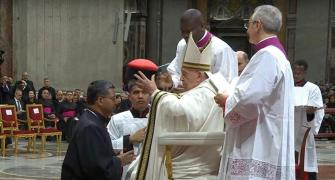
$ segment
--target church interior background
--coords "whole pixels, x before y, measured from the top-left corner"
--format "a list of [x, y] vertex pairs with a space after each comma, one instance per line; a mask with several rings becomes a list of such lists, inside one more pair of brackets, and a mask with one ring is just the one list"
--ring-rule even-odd
[[[162, 0], [153, 2], [149, 0], [147, 1], [128, 1], [126, 8], [132, 9], [135, 17], [131, 20], [128, 40], [125, 46], [125, 62], [139, 56], [151, 58], [159, 64], [164, 64], [169, 62], [174, 58], [176, 45], [181, 36], [174, 36], [179, 33], [179, 22], [178, 16], [186, 9], [191, 7], [200, 9], [206, 16], [206, 21], [211, 32], [225, 41], [235, 50], [243, 50], [247, 52], [250, 58], [253, 52], [247, 39], [246, 31], [243, 26], [244, 22], [248, 20], [254, 8], [261, 4], [271, 4], [277, 6], [283, 13], [283, 26], [279, 36], [287, 51], [290, 62], [299, 59], [305, 59], [310, 65], [309, 78], [316, 82], [325, 83], [335, 83], [334, 34], [334, 22], [335, 6], [333, 0], [318, 2], [310, 0], [209, 0], [204, 0], [174, 1]], [[173, 7], [174, 12], [173, 20], [169, 20], [171, 7]]]
[[[90, 59], [98, 58], [101, 62], [108, 63], [103, 59], [110, 58], [119, 64], [109, 65], [111, 70], [119, 73], [120, 67], [128, 61], [139, 57], [148, 58], [160, 65], [170, 62], [175, 57], [176, 44], [181, 38], [179, 27], [179, 17], [186, 8], [198, 8], [203, 12], [210, 31], [230, 44], [234, 50], [245, 50], [251, 58], [252, 53], [243, 24], [249, 17], [255, 7], [260, 4], [272, 4], [278, 7], [283, 13], [283, 26], [279, 37], [287, 50], [290, 61], [305, 59], [310, 65], [308, 77], [312, 81], [325, 83], [334, 82], [335, 77], [334, 28], [335, 6], [333, 0], [314, 1], [310, 0], [119, 0], [111, 2], [100, 0], [96, 3], [83, 0], [72, 1], [64, 0], [55, 2], [48, 0], [19, 1], [1, 0], [0, 5], [0, 33], [0, 48], [5, 51], [5, 61], [2, 65], [2, 73], [8, 75], [19, 77], [22, 71], [32, 71], [32, 77], [40, 86], [43, 78], [36, 75], [35, 71], [54, 80], [55, 85], [72, 87], [65, 77], [65, 82], [58, 81], [57, 77], [61, 73], [44, 70], [55, 64], [53, 62], [62, 61], [62, 64], [81, 68], [81, 60], [93, 66], [94, 62]], [[64, 29], [72, 28], [70, 21], [63, 24], [63, 20], [67, 18], [83, 18], [80, 24], [84, 27], [96, 25], [89, 21], [85, 23], [85, 18], [95, 19], [96, 13], [100, 11], [89, 7], [100, 6], [108, 2], [110, 8], [115, 5], [116, 9], [111, 10], [111, 16], [102, 18], [107, 22], [112, 22], [112, 25], [98, 24], [108, 32], [105, 37], [111, 37], [111, 46], [115, 51], [108, 54], [101, 51], [95, 51], [94, 47], [88, 47], [91, 53], [85, 56], [77, 52], [70, 54], [64, 50], [53, 51], [57, 46], [77, 47], [80, 41], [93, 41], [82, 37], [77, 38], [75, 32], [63, 33]], [[60, 42], [50, 43], [48, 39], [44, 39], [44, 51], [36, 55], [28, 48], [32, 45], [40, 46], [41, 37], [34, 34], [33, 30], [36, 25], [27, 23], [32, 21], [36, 11], [45, 16], [42, 20], [46, 22], [36, 27], [44, 26], [43, 37], [51, 34], [56, 39], [73, 38], [73, 44]], [[97, 36], [97, 32], [89, 28], [85, 33]], [[81, 78], [80, 70], [73, 69], [76, 78]], [[42, 62], [46, 65], [36, 67], [30, 64]], [[93, 11], [88, 17], [84, 16], [85, 11]], [[60, 25], [59, 31], [52, 30]], [[108, 73], [112, 76], [119, 78], [120, 76]], [[102, 73], [99, 78], [103, 77], [107, 73]], [[80, 6], [79, 10], [75, 10], [76, 6]], [[120, 86], [120, 80], [115, 83]], [[85, 86], [85, 82], [79, 86]], [[49, 10], [53, 14], [48, 14]]]

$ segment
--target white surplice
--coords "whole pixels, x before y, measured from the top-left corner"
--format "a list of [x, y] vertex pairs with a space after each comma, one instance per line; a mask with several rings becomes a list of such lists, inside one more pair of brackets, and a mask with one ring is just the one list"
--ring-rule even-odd
[[226, 130], [226, 139], [221, 163], [219, 179], [245, 180], [246, 179], [274, 179], [291, 180], [295, 179], [294, 144], [294, 103], [293, 90], [294, 86], [292, 72], [289, 62], [281, 51], [277, 48], [273, 46], [267, 46], [256, 53], [252, 58], [240, 76], [233, 93], [229, 96], [226, 102], [225, 114]]
[[239, 75], [238, 77], [233, 78], [231, 82], [230, 83], [231, 88], [234, 89], [235, 88], [237, 83], [239, 79]]
[[[213, 54], [213, 56], [211, 62], [211, 71], [213, 74], [219, 72], [221, 73], [228, 82], [230, 82], [233, 78], [238, 76], [238, 66], [236, 52], [233, 51], [229, 45], [217, 37], [213, 35], [211, 39], [211, 46]], [[187, 46], [186, 45], [186, 41], [182, 38], [177, 45], [176, 55], [175, 57], [167, 68], [172, 77], [173, 82], [175, 87], [177, 87], [180, 83], [181, 69], [184, 57], [184, 54]]]
[[[165, 146], [159, 145], [158, 142], [158, 138], [161, 133], [168, 132], [222, 132], [224, 129], [224, 124], [222, 108], [218, 107], [214, 100], [216, 93], [215, 89], [222, 90], [221, 86], [219, 85], [214, 88], [213, 83], [218, 81], [210, 81], [207, 79], [196, 87], [180, 95], [172, 94], [166, 94], [158, 103], [156, 110], [156, 112], [153, 139], [150, 148], [149, 160], [145, 178], [147, 180], [167, 180], [167, 172], [165, 166], [165, 161], [164, 157], [165, 153]], [[195, 179], [197, 178], [205, 180], [213, 179], [217, 179], [220, 161], [220, 152], [223, 146], [172, 146], [172, 155], [173, 179]], [[155, 91], [153, 97], [158, 95], [162, 91]], [[133, 172], [131, 179], [135, 179], [136, 173]]]
[[313, 120], [309, 122], [307, 121], [306, 110], [303, 106], [297, 107], [295, 109], [295, 149], [300, 153], [301, 146], [304, 134], [307, 128], [311, 127], [310, 131], [307, 138], [305, 150], [305, 158], [304, 171], [309, 172], [318, 172], [317, 161], [315, 142], [314, 135], [318, 134], [319, 129], [321, 125], [324, 115], [323, 105], [322, 95], [320, 90], [318, 86], [310, 82], [306, 82], [306, 84], [302, 87], [296, 87], [301, 88], [307, 92], [307, 94], [303, 93], [296, 93], [296, 99], [299, 100], [299, 98], [305, 98], [306, 106], [311, 106], [319, 109], [313, 114], [315, 115]]
[[[107, 129], [111, 138], [113, 147], [116, 150], [122, 150], [123, 148], [123, 136], [133, 134], [139, 130], [146, 127], [147, 125], [147, 118], [134, 118], [131, 112], [129, 110], [117, 114], [112, 116], [110, 121], [107, 126]], [[138, 144], [133, 145], [133, 146], [135, 153], [135, 155], [138, 150], [138, 148], [139, 144]]]
[[[112, 116], [110, 121], [107, 126], [107, 130], [109, 134], [112, 141], [113, 149], [116, 150], [123, 150], [123, 136], [135, 134], [134, 133], [141, 129], [146, 127], [147, 125], [148, 119], [146, 118], [134, 118], [130, 110], [129, 110], [117, 114]], [[133, 144], [134, 154], [137, 155], [139, 154], [141, 144]], [[124, 166], [123, 171], [123, 172], [127, 171], [128, 166]], [[125, 179], [125, 173], [123, 173], [122, 177], [122, 179]]]

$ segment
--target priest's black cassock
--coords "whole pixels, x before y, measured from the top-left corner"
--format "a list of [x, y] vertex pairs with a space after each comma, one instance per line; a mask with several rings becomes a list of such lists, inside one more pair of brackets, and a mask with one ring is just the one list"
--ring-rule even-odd
[[108, 120], [98, 113], [90, 110], [86, 110], [81, 116], [76, 127], [74, 131], [73, 138], [70, 143], [63, 163], [62, 170], [61, 179], [67, 180], [70, 179], [82, 179], [117, 180], [121, 179], [122, 169], [121, 163], [119, 158], [115, 156], [110, 137], [107, 131], [106, 126]]

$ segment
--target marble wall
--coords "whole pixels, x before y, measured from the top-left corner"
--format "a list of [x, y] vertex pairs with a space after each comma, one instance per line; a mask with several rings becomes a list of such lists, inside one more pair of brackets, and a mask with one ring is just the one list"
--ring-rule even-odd
[[314, 1], [316, 0], [298, 0], [297, 3], [296, 28], [295, 41], [295, 60], [305, 59], [309, 64], [309, 68], [308, 72], [307, 79], [313, 81], [325, 81], [327, 74], [327, 68], [329, 41], [329, 26], [330, 4], [330, 0]]
[[69, 89], [79, 88], [86, 89], [88, 84], [93, 80], [100, 79], [105, 79], [112, 80], [118, 88], [121, 86], [121, 82], [123, 57], [123, 28], [124, 0], [97, 0], [93, 1], [89, 0], [46, 0], [42, 1], [38, 0], [15, 0], [13, 3], [13, 47], [14, 73], [18, 79], [23, 71], [27, 71], [31, 75], [30, 79], [33, 80], [37, 87], [42, 87], [43, 77], [49, 77], [52, 83], [55, 88]]

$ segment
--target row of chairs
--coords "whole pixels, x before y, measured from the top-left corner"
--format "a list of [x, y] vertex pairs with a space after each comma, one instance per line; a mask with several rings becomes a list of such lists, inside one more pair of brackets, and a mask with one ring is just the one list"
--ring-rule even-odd
[[[41, 145], [40, 152], [45, 151], [46, 137], [51, 136], [55, 136], [57, 144], [57, 150], [60, 150], [61, 144], [62, 132], [57, 129], [57, 119], [52, 120], [44, 118], [44, 110], [42, 104], [31, 104], [26, 106], [27, 121], [22, 121], [17, 118], [17, 113], [15, 105], [0, 105], [0, 129], [1, 151], [3, 156], [5, 156], [5, 138], [9, 137], [13, 138], [14, 142], [14, 152], [17, 153], [18, 149], [18, 138], [27, 138], [28, 140], [27, 151], [29, 152], [31, 147], [33, 148], [33, 152], [35, 151], [35, 147], [36, 137], [39, 136], [41, 137]], [[45, 128], [45, 121], [50, 121], [54, 123], [53, 127]], [[18, 125], [24, 125], [27, 129], [20, 129]]]

